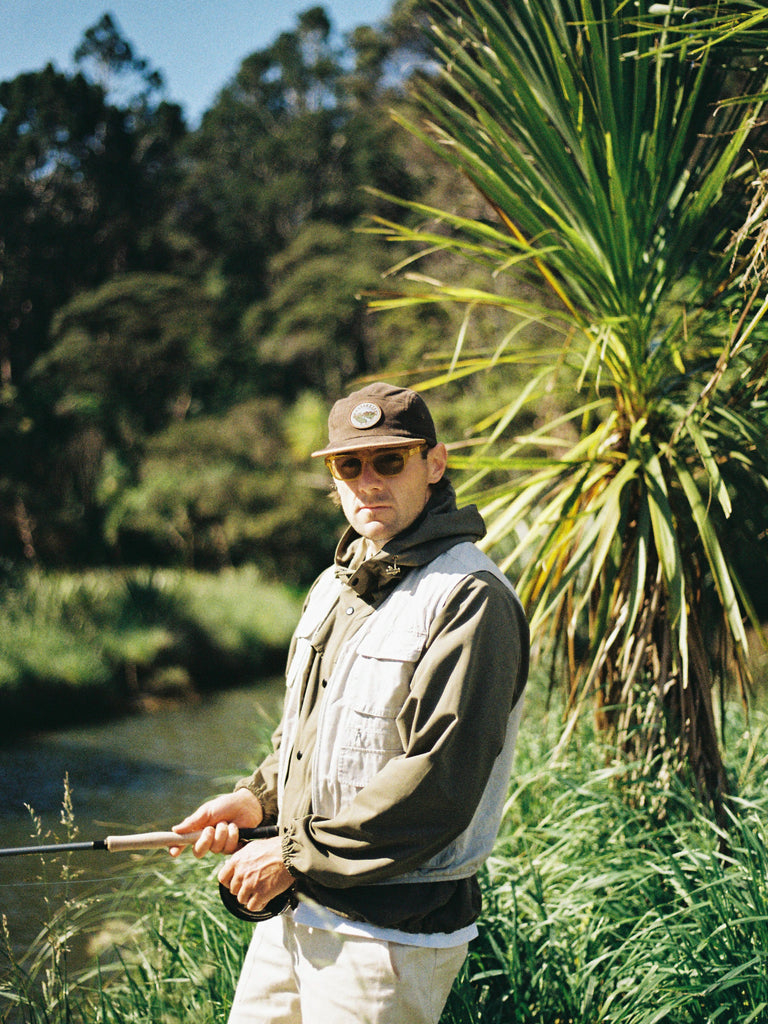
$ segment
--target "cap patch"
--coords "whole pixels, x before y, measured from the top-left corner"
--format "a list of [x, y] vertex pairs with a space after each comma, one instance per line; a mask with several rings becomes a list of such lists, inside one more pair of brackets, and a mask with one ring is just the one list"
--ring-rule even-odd
[[372, 402], [366, 402], [357, 405], [352, 411], [350, 415], [350, 422], [356, 429], [367, 429], [374, 426], [382, 419], [383, 413], [381, 408], [376, 404]]

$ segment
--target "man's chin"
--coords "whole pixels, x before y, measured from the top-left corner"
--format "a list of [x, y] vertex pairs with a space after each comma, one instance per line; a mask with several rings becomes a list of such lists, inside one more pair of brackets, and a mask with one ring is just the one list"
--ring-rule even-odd
[[383, 546], [393, 535], [390, 528], [386, 524], [377, 521], [355, 524], [355, 528], [360, 535], [379, 548]]

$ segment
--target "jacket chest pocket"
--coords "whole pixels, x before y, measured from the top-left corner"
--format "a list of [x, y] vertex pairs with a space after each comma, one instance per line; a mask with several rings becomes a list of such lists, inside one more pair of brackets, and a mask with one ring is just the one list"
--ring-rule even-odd
[[388, 637], [384, 644], [369, 636], [361, 644], [346, 682], [336, 747], [338, 776], [346, 797], [351, 797], [368, 783], [390, 759], [404, 752], [404, 743], [399, 731], [397, 719], [408, 696], [416, 664], [423, 650], [426, 638], [423, 634], [407, 633], [396, 638]]

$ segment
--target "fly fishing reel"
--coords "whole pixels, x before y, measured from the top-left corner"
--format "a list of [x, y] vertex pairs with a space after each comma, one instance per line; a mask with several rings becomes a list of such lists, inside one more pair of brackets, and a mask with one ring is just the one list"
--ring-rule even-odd
[[252, 911], [238, 901], [237, 897], [223, 884], [219, 882], [219, 891], [222, 902], [229, 912], [240, 919], [252, 922], [264, 921], [279, 915], [289, 907], [296, 905], [296, 898], [293, 889], [288, 890], [273, 898], [262, 910]]
[[[252, 911], [239, 902], [237, 898], [223, 883], [219, 883], [219, 891], [222, 902], [227, 910], [236, 917], [251, 922], [257, 922], [267, 920], [283, 913], [286, 909], [297, 905], [296, 895], [293, 887], [273, 898], [262, 910]], [[251, 829], [240, 829], [240, 838], [245, 841], [275, 837], [280, 834], [277, 826], [269, 825]]]

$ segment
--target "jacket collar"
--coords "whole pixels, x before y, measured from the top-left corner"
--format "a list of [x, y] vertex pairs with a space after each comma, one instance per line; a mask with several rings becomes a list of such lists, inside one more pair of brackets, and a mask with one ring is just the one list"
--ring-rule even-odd
[[485, 535], [485, 525], [475, 505], [457, 509], [455, 492], [449, 481], [445, 479], [435, 487], [421, 515], [407, 528], [391, 540], [378, 552], [369, 557], [367, 542], [352, 527], [348, 527], [338, 543], [335, 560], [337, 576], [361, 597], [371, 601], [384, 594], [407, 570], [427, 563], [455, 544], [465, 541], [475, 542]]

